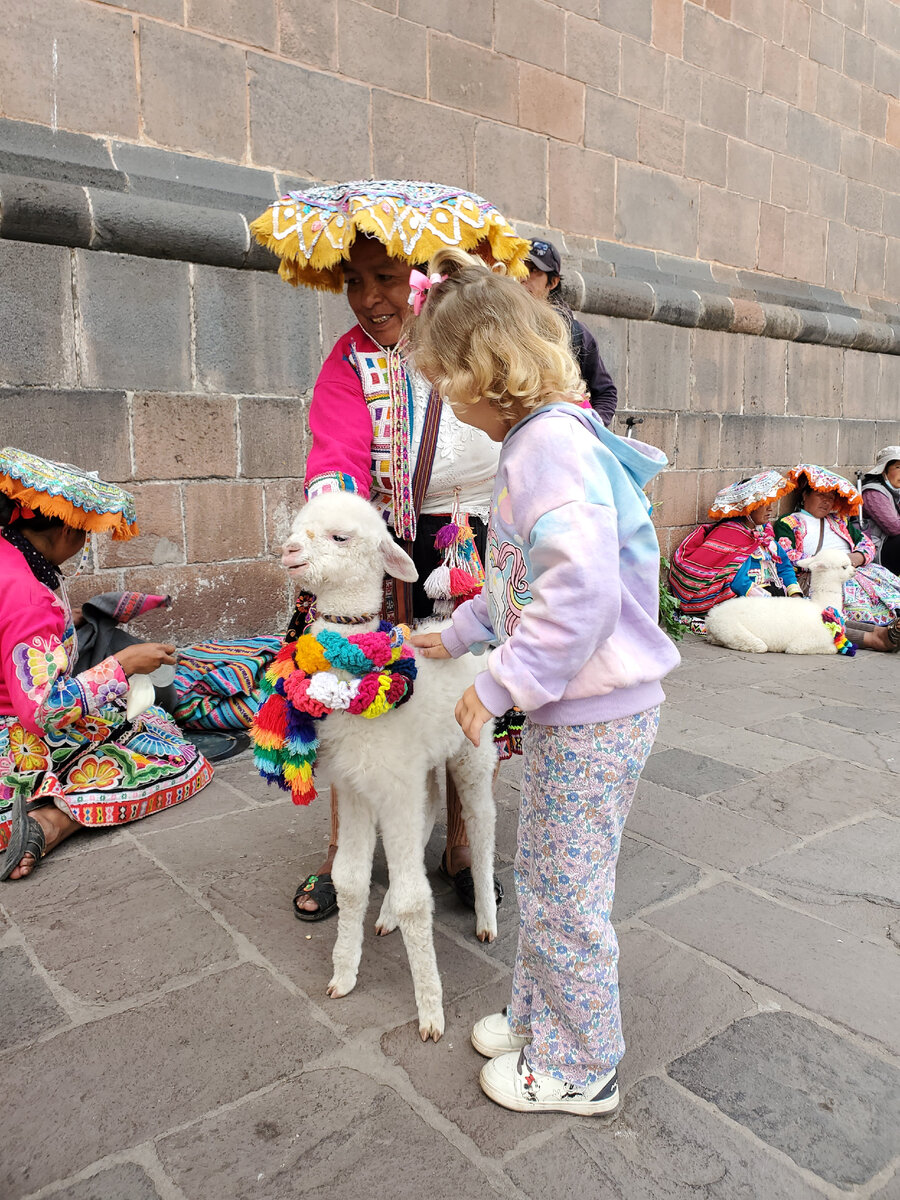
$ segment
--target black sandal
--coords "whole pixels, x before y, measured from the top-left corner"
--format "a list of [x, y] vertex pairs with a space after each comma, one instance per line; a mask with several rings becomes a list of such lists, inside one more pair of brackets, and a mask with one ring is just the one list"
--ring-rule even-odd
[[[452, 885], [460, 902], [474, 912], [476, 906], [474, 883], [471, 868], [467, 866], [452, 875], [447, 868], [445, 851], [442, 857], [439, 868], [439, 874]], [[504, 895], [504, 890], [499, 879], [495, 875], [493, 879], [496, 903], [499, 907]]]
[[51, 803], [45, 799], [34, 801], [27, 801], [23, 792], [18, 791], [14, 798], [13, 805], [11, 834], [0, 869], [0, 881], [6, 881], [25, 855], [33, 855], [35, 862], [30, 875], [46, 853], [46, 837], [42, 825], [30, 813]]
[[894, 613], [892, 621], [886, 628], [886, 635], [891, 647], [891, 652], [896, 652], [900, 651], [900, 613]]
[[[299, 885], [292, 902], [295, 917], [300, 920], [313, 922], [326, 919], [338, 911], [336, 890], [329, 872], [319, 874], [311, 874]], [[314, 911], [302, 909], [297, 905], [300, 899], [310, 899], [315, 901], [319, 907]]]

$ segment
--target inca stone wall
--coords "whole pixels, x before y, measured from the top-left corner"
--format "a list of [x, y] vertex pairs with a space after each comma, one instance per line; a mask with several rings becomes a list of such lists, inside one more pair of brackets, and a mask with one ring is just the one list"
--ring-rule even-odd
[[656, 518], [665, 549], [693, 523], [721, 484], [759, 466], [786, 466], [804, 457], [853, 472], [900, 432], [900, 7], [891, 0], [569, 0], [376, 0], [135, 0], [115, 6], [93, 0], [7, 0], [0, 11], [0, 440], [72, 460], [129, 483], [137, 495], [143, 536], [132, 544], [98, 546], [96, 573], [75, 586], [79, 593], [124, 586], [172, 591], [177, 606], [157, 624], [178, 638], [268, 630], [282, 621], [290, 599], [274, 555], [301, 494], [309, 389], [324, 355], [349, 322], [344, 300], [290, 289], [273, 275], [271, 258], [251, 246], [246, 223], [277, 193], [301, 181], [404, 174], [459, 183], [489, 196], [529, 235], [548, 232], [563, 246], [570, 300], [585, 313], [620, 390], [622, 414], [644, 418], [635, 434], [665, 448], [673, 466], [655, 485]]

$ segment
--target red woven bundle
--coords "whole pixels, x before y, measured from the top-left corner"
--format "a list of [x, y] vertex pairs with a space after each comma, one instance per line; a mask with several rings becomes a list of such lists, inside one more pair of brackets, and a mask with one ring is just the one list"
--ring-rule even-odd
[[450, 592], [453, 597], [478, 595], [482, 589], [483, 584], [468, 572], [458, 568], [451, 568], [450, 573]]

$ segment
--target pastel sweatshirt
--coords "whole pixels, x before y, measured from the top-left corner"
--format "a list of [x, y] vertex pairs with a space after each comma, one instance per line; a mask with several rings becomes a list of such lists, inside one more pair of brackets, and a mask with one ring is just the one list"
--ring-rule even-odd
[[452, 656], [489, 650], [486, 669], [474, 683], [481, 702], [497, 716], [516, 704], [537, 724], [566, 725], [601, 722], [642, 711], [664, 700], [660, 680], [681, 661], [673, 643], [658, 625], [659, 549], [643, 488], [667, 463], [662, 451], [611, 433], [593, 411], [554, 401], [514, 425], [503, 441], [492, 501], [486, 581], [482, 594], [455, 610], [453, 624], [442, 632], [443, 643]]

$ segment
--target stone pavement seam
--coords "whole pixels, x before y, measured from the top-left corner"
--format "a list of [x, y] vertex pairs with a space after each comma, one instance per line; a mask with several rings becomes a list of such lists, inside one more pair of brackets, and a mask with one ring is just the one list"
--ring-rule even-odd
[[309, 1004], [313, 1018], [342, 1041], [346, 1036], [342, 1031], [343, 1027], [334, 1022], [315, 1000], [275, 966], [271, 961], [264, 956], [248, 937], [232, 926], [206, 899], [199, 890], [188, 885], [155, 856], [142, 839], [133, 838], [140, 851], [162, 871], [187, 895], [202, 907], [231, 938], [241, 961], [252, 963], [265, 971], [292, 995], [305, 1001]]
[[[65, 1030], [86, 1022], [96, 1015], [99, 1008], [79, 999], [66, 988], [59, 984], [55, 978], [42, 964], [32, 949], [19, 926], [1, 904], [0, 908], [10, 928], [3, 940], [3, 946], [14, 946], [22, 950], [28, 958], [35, 972], [48, 988], [54, 998], [69, 1018], [71, 1024], [62, 1028]], [[56, 1030], [36, 1040], [48, 1040], [52, 1033], [58, 1033], [62, 1030]]]
[[122, 1151], [117, 1151], [95, 1161], [72, 1175], [57, 1179], [38, 1190], [23, 1196], [20, 1200], [43, 1200], [47, 1197], [57, 1196], [61, 1188], [69, 1188], [81, 1182], [88, 1181], [110, 1168], [121, 1165], [134, 1164], [142, 1168], [153, 1182], [160, 1200], [190, 1200], [183, 1191], [166, 1175], [152, 1141], [147, 1141]]
[[710, 1101], [705, 1100], [685, 1087], [667, 1073], [665, 1077], [667, 1084], [680, 1092], [686, 1104], [692, 1103], [728, 1126], [734, 1135], [738, 1135], [777, 1160], [781, 1161], [792, 1173], [798, 1175], [810, 1186], [832, 1200], [847, 1200], [849, 1192], [827, 1182], [809, 1169], [800, 1166], [784, 1151], [760, 1138], [747, 1127], [736, 1121]]

